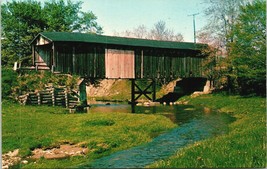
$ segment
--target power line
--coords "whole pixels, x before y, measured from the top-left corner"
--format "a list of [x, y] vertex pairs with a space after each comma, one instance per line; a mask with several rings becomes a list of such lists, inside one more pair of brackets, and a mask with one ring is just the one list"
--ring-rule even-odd
[[199, 13], [195, 13], [187, 16], [193, 16], [193, 22], [194, 36], [194, 43], [196, 43], [196, 34], [195, 21], [195, 16], [198, 15], [199, 15]]

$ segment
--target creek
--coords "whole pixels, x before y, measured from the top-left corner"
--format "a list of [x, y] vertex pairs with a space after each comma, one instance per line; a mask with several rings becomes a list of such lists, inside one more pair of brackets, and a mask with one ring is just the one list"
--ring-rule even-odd
[[[142, 168], [158, 160], [167, 158], [186, 146], [195, 142], [212, 137], [214, 137], [228, 132], [228, 125], [236, 119], [227, 114], [217, 112], [205, 107], [195, 107], [191, 105], [173, 105], [171, 106], [158, 105], [154, 106], [136, 106], [135, 113], [161, 114], [169, 118], [172, 122], [176, 123], [180, 126], [173, 129], [154, 138], [151, 142], [125, 150], [97, 159], [88, 166], [87, 164], [85, 167], [100, 168]], [[120, 112], [131, 113], [131, 106], [126, 104], [113, 104], [107, 105], [100, 103], [97, 105], [93, 105], [88, 112]]]

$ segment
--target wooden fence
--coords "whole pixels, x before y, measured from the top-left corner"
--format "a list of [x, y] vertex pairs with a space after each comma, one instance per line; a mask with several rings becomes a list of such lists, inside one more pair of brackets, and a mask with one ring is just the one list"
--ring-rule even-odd
[[68, 108], [75, 108], [80, 102], [78, 92], [74, 91], [68, 91], [66, 87], [47, 87], [46, 89], [41, 91], [29, 93], [25, 95], [19, 96], [18, 99], [21, 104], [28, 105], [43, 105], [58, 106], [62, 106]]

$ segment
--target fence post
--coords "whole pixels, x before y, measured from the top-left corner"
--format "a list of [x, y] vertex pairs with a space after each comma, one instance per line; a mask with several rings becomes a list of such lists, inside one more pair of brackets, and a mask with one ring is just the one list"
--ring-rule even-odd
[[66, 87], [64, 90], [65, 98], [65, 105], [67, 109], [68, 107], [68, 95]]
[[37, 94], [38, 101], [38, 105], [41, 105], [41, 96], [39, 92]]
[[55, 106], [55, 90], [53, 86], [52, 88], [52, 92], [51, 90], [52, 94], [51, 92], [52, 96], [52, 105]]

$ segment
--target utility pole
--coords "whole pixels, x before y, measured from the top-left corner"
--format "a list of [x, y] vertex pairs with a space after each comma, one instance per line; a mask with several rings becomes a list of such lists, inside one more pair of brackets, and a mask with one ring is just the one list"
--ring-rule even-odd
[[194, 35], [194, 43], [196, 43], [196, 36], [195, 23], [195, 16], [199, 14], [200, 13], [194, 13], [196, 14], [187, 15], [189, 16], [193, 16], [193, 21]]

